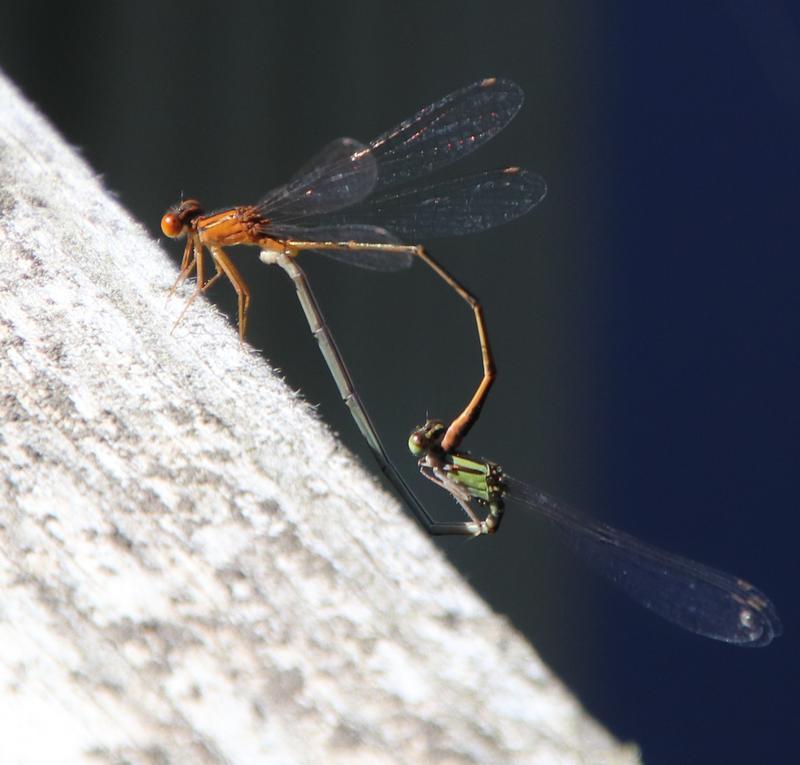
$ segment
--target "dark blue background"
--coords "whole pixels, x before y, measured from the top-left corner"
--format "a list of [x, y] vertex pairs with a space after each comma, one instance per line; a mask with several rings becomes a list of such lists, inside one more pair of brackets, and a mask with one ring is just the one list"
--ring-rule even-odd
[[[366, 140], [445, 92], [494, 73], [518, 80], [529, 96], [523, 111], [500, 138], [466, 163], [472, 168], [520, 163], [545, 175], [551, 192], [539, 210], [511, 227], [467, 239], [433, 243], [433, 252], [483, 299], [501, 374], [468, 447], [505, 464], [508, 471], [655, 543], [746, 577], [774, 597], [786, 634], [766, 650], [742, 650], [687, 635], [650, 615], [573, 563], [542, 526], [523, 513], [510, 513], [501, 534], [491, 540], [444, 542], [447, 553], [491, 604], [520, 628], [595, 716], [621, 738], [639, 741], [648, 764], [796, 762], [800, 655], [797, 642], [798, 344], [798, 203], [800, 199], [800, 9], [791, 3], [533, 3], [376, 4], [147, 3], [71, 7], [29, 4], [6, 10], [0, 28], [0, 63], [157, 236], [159, 216], [183, 191], [213, 207], [256, 200], [332, 137], [347, 134]], [[395, 459], [440, 515], [452, 511], [449, 503], [423, 485], [403, 447], [408, 430], [429, 412], [447, 418], [461, 406], [480, 375], [471, 318], [422, 268], [387, 277], [309, 257], [304, 262], [341, 347]], [[284, 275], [265, 271], [251, 250], [234, 253], [254, 291], [251, 340], [301, 388], [352, 448], [370, 460], [326, 372]], [[234, 301], [223, 286], [215, 297], [228, 310]]]

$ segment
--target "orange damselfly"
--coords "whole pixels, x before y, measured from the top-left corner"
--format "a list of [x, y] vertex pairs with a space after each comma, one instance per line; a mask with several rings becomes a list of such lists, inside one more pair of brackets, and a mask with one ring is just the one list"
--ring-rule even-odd
[[[414, 115], [367, 144], [346, 137], [333, 141], [312, 158], [287, 183], [269, 192], [257, 203], [206, 213], [197, 200], [186, 199], [165, 213], [161, 221], [162, 232], [171, 238], [188, 237], [176, 286], [196, 272], [197, 288], [185, 307], [224, 275], [237, 292], [240, 337], [244, 338], [250, 291], [223, 247], [235, 245], [250, 245], [292, 257], [305, 250], [322, 251], [330, 256], [364, 268], [389, 271], [409, 267], [415, 256], [424, 262], [472, 308], [477, 326], [484, 376], [464, 411], [454, 419], [442, 443], [445, 448], [456, 448], [476, 420], [496, 374], [482, 310], [479, 301], [438, 264], [418, 242], [428, 238], [475, 233], [516, 219], [540, 203], [547, 189], [541, 176], [513, 166], [425, 185], [419, 180], [467, 155], [499, 133], [520, 110], [524, 92], [509, 79], [489, 78], [473, 83], [420, 110]], [[203, 251], [208, 250], [216, 270], [212, 277], [206, 271]]]

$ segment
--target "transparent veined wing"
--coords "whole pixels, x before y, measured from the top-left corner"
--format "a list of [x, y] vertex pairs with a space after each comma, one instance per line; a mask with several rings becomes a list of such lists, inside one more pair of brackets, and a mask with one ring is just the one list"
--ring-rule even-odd
[[463, 158], [490, 140], [508, 125], [524, 103], [524, 94], [521, 88], [511, 80], [499, 78], [487, 78], [468, 85], [423, 108], [414, 115], [370, 142], [370, 148], [379, 165], [379, 176], [375, 190], [376, 194], [392, 186], [410, 182]]
[[[542, 200], [546, 193], [546, 185], [542, 177], [515, 167], [454, 179], [424, 187], [407, 189], [375, 198], [370, 197], [365, 202], [337, 215], [322, 216], [323, 223], [316, 225], [310, 220], [308, 225], [288, 224], [277, 222], [270, 224], [266, 233], [277, 238], [310, 241], [361, 242], [417, 244], [429, 238], [476, 233], [509, 222], [526, 213]], [[398, 270], [411, 265], [412, 257], [409, 253], [394, 253], [378, 250], [347, 253], [321, 250], [324, 254], [354, 265], [375, 270]]]
[[343, 223], [350, 219], [383, 227], [407, 242], [418, 242], [430, 238], [472, 234], [510, 222], [528, 212], [545, 197], [547, 188], [542, 176], [519, 168], [507, 168], [449, 180], [417, 188], [403, 189], [383, 196], [371, 196], [361, 204], [331, 219]]
[[258, 204], [261, 213], [275, 222], [292, 223], [342, 210], [366, 199], [370, 194], [382, 192], [393, 186], [408, 183], [462, 158], [478, 148], [502, 130], [519, 110], [524, 98], [522, 90], [513, 81], [495, 78], [482, 80], [467, 86], [422, 109], [413, 116], [381, 135], [366, 146], [351, 138], [334, 140], [303, 165], [290, 181], [268, 193]]
[[288, 222], [312, 216], [317, 216], [351, 206], [367, 197], [374, 189], [378, 175], [377, 162], [367, 147], [351, 138], [340, 138], [330, 143], [304, 165], [287, 183], [272, 190], [260, 200], [257, 206], [261, 214], [273, 220]]
[[782, 627], [775, 608], [768, 598], [751, 584], [739, 578], [645, 543], [632, 536], [582, 514], [542, 491], [509, 477], [504, 477], [509, 498], [518, 500], [549, 520], [567, 544], [589, 565], [646, 608], [689, 631], [715, 639], [744, 646], [756, 647], [766, 645], [782, 633]]

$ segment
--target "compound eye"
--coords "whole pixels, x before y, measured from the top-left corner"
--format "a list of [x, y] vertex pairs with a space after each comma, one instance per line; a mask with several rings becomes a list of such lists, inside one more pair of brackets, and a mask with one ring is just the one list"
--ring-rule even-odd
[[412, 432], [408, 440], [408, 446], [409, 450], [413, 456], [417, 457], [421, 456], [428, 447], [428, 440], [421, 431], [421, 429], [418, 429]]
[[172, 212], [169, 212], [164, 215], [161, 220], [161, 230], [167, 237], [176, 238], [182, 234], [184, 227], [178, 215]]

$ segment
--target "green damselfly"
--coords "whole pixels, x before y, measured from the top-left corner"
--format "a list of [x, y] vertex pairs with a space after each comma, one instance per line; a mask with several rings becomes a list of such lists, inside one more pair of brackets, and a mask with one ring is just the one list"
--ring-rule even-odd
[[531, 509], [551, 523], [565, 543], [596, 571], [606, 577], [637, 602], [685, 630], [717, 640], [750, 647], [765, 646], [782, 633], [782, 626], [774, 606], [766, 596], [745, 580], [647, 544], [630, 535], [580, 513], [547, 493], [506, 475], [500, 465], [462, 451], [444, 449], [441, 442], [447, 426], [442, 421], [430, 420], [410, 434], [408, 445], [424, 476], [448, 492], [468, 515], [459, 533], [476, 536], [495, 533], [501, 523], [507, 501], [516, 501]]

